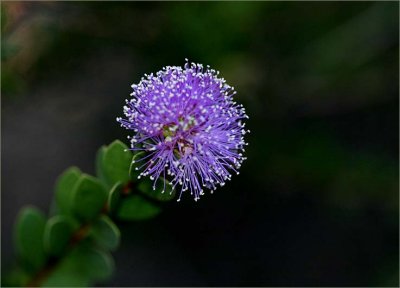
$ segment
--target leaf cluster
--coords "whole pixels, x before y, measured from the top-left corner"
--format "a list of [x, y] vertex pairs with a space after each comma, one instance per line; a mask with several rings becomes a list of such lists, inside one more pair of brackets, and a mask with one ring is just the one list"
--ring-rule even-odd
[[120, 231], [117, 224], [121, 221], [133, 221], [149, 219], [158, 215], [161, 211], [160, 203], [174, 199], [174, 191], [165, 192], [165, 187], [164, 179], [160, 179], [155, 187], [148, 179], [139, 179], [135, 160], [143, 156], [142, 153], [133, 154], [122, 141], [116, 140], [109, 145], [99, 148], [96, 159], [96, 176], [88, 175], [76, 167], [70, 167], [61, 174], [56, 182], [54, 200], [48, 217], [36, 208], [29, 205], [20, 211], [15, 224], [14, 237], [18, 265], [5, 278], [2, 284], [8, 286], [90, 286], [99, 281], [105, 281], [111, 276], [115, 268], [114, 261], [110, 252], [118, 248], [120, 241]]

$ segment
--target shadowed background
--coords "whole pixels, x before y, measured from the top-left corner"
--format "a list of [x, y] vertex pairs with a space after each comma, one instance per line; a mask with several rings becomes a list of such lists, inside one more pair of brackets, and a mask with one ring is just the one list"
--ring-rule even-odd
[[107, 286], [397, 286], [399, 282], [398, 153], [399, 35], [398, 2], [304, 2], [173, 2], [167, 3], [113, 2], [106, 3], [80, 2], [2, 2], [2, 79], [2, 193], [2, 268], [13, 262], [12, 226], [18, 210], [25, 205], [33, 204], [48, 212], [56, 177], [66, 168], [74, 164], [89, 173], [94, 173], [94, 159], [97, 148], [117, 138], [126, 141], [127, 132], [114, 119], [122, 114], [122, 108], [131, 91], [130, 84], [138, 82], [144, 73], [156, 72], [166, 65], [184, 65], [184, 58], [213, 67], [237, 90], [237, 101], [244, 104], [250, 117], [247, 156], [240, 175], [212, 195], [206, 194], [196, 204], [188, 194], [178, 203], [169, 204], [158, 218], [144, 222], [121, 223], [122, 243], [115, 255], [117, 271]]

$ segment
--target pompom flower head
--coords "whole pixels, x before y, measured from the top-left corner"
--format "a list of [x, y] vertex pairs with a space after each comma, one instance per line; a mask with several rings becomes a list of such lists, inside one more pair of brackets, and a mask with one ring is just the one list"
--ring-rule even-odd
[[154, 182], [154, 188], [158, 180], [163, 179], [165, 192], [165, 178], [169, 179], [173, 189], [179, 188], [178, 202], [183, 192], [189, 190], [197, 201], [204, 192], [204, 188], [210, 189], [212, 193], [218, 185], [223, 186], [227, 180], [231, 179], [231, 172], [239, 174], [238, 170], [245, 158], [242, 153], [246, 144], [243, 137], [249, 131], [244, 129], [243, 119], [248, 118], [242, 105], [238, 104], [233, 100], [234, 90], [224, 79], [218, 76], [219, 72], [199, 64], [190, 63], [186, 60], [184, 67], [168, 66], [155, 74], [145, 75], [137, 85], [133, 85], [132, 99], [126, 101], [124, 108], [125, 118], [116, 118], [124, 128], [133, 130], [134, 134], [130, 139], [132, 151], [146, 151], [145, 156], [135, 161], [141, 162], [138, 168], [141, 172], [139, 176], [149, 176]]

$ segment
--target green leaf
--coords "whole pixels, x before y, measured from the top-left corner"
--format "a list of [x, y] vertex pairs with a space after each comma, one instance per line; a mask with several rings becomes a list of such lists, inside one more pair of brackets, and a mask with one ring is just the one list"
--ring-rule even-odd
[[118, 206], [119, 201], [121, 196], [123, 185], [119, 182], [117, 182], [113, 187], [110, 192], [108, 196], [108, 200], [107, 205], [108, 203], [108, 210], [110, 214], [113, 214], [116, 210]]
[[22, 209], [17, 218], [15, 229], [15, 243], [17, 255], [19, 256], [22, 263], [29, 271], [37, 271], [45, 264], [45, 254], [43, 246], [43, 237], [46, 220], [44, 214], [34, 207], [27, 207]]
[[48, 220], [45, 227], [44, 238], [44, 246], [45, 250], [49, 255], [54, 256], [58, 256], [62, 255], [65, 251], [69, 243], [75, 227], [77, 226], [73, 219], [69, 217], [61, 215], [52, 217]]
[[75, 185], [78, 181], [82, 173], [79, 169], [75, 167], [71, 167], [64, 172], [58, 179], [56, 184], [56, 188], [55, 195], [56, 203], [59, 209], [59, 212], [63, 214], [69, 214], [71, 209], [71, 202], [73, 191]]
[[95, 280], [105, 280], [109, 278], [113, 273], [115, 264], [110, 254], [107, 252], [96, 249], [91, 248], [83, 251], [83, 255], [86, 261], [85, 266], [86, 273], [90, 277]]
[[85, 258], [80, 255], [78, 247], [74, 249], [74, 250], [64, 257], [56, 268], [42, 284], [43, 287], [88, 287], [93, 285], [88, 274], [82, 269], [82, 265], [85, 261]]
[[136, 162], [139, 158], [144, 156], [144, 152], [139, 152], [135, 154], [134, 154], [132, 158], [129, 170], [129, 173], [131, 180], [136, 181], [137, 181], [137, 177], [139, 176], [140, 172], [136, 170], [138, 162]]
[[95, 249], [88, 244], [88, 242], [82, 242], [67, 255], [62, 260], [55, 270], [42, 285], [49, 287], [84, 287], [93, 286], [93, 281], [105, 280], [111, 276], [114, 269], [114, 262], [110, 254], [101, 250]]
[[71, 272], [66, 268], [60, 267], [50, 275], [41, 286], [44, 287], [88, 287], [92, 286], [90, 280], [84, 275], [80, 275], [80, 273], [75, 273]]
[[75, 215], [79, 218], [83, 220], [90, 220], [94, 218], [99, 214], [107, 200], [107, 192], [101, 182], [95, 178], [86, 174], [83, 174], [76, 185], [73, 191], [72, 196], [72, 208]]
[[148, 179], [144, 179], [137, 185], [137, 189], [141, 192], [149, 197], [150, 197], [159, 201], [168, 201], [172, 200], [175, 196], [175, 190], [172, 190], [170, 183], [166, 180], [165, 181], [165, 189], [164, 186], [164, 180], [163, 176], [158, 178], [156, 185], [153, 190], [153, 183], [152, 181]]
[[104, 167], [103, 160], [104, 162], [104, 157], [106, 150], [106, 146], [101, 146], [96, 155], [96, 159], [95, 164], [96, 174], [99, 179], [105, 182], [107, 182], [106, 181], [103, 168]]
[[102, 170], [104, 174], [105, 179], [109, 186], [113, 185], [117, 182], [125, 183], [130, 180], [129, 171], [132, 159], [132, 152], [129, 151], [127, 146], [119, 140], [116, 140], [108, 146], [104, 152], [102, 164]]
[[120, 232], [118, 228], [112, 221], [109, 217], [103, 215], [100, 219], [93, 224], [92, 231], [92, 236], [96, 243], [105, 249], [114, 250], [118, 247], [120, 240]]
[[138, 195], [132, 195], [128, 197], [121, 200], [120, 205], [117, 212], [117, 217], [122, 220], [141, 220], [150, 218], [154, 217], [160, 213], [161, 209], [157, 206], [144, 199]]

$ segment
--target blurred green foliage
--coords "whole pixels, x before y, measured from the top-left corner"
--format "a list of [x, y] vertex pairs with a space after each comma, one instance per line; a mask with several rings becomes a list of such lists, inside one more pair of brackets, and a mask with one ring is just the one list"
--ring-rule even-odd
[[45, 253], [43, 243], [42, 241], [46, 223], [46, 218], [40, 211], [33, 207], [27, 207], [21, 211], [16, 221], [15, 238], [14, 242], [16, 251], [20, 259], [22, 265], [26, 268], [27, 272], [32, 272], [34, 273], [41, 269], [45, 262]]
[[[6, 286], [40, 286], [69, 287], [92, 286], [93, 282], [107, 280], [112, 274], [114, 270], [114, 262], [109, 251], [117, 248], [120, 242], [120, 232], [118, 226], [106, 215], [115, 216], [118, 220], [131, 221], [149, 219], [159, 214], [161, 209], [156, 200], [163, 201], [173, 200], [173, 193], [164, 193], [161, 187], [153, 187], [146, 184], [142, 185], [136, 178], [130, 178], [129, 169], [132, 165], [132, 159], [136, 159], [126, 145], [117, 139], [109, 145], [101, 147], [97, 153], [96, 166], [104, 177], [100, 179], [83, 173], [76, 167], [69, 168], [58, 178], [55, 189], [55, 200], [52, 215], [48, 220], [42, 212], [33, 207], [26, 207], [22, 209], [15, 224], [15, 246], [18, 257], [17, 266], [6, 275], [2, 283]], [[168, 196], [155, 196], [159, 194], [168, 194]]]

